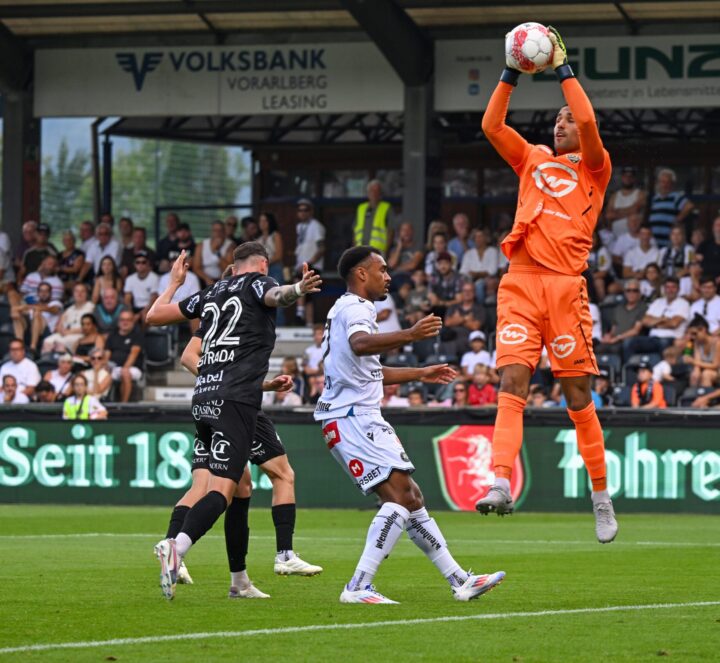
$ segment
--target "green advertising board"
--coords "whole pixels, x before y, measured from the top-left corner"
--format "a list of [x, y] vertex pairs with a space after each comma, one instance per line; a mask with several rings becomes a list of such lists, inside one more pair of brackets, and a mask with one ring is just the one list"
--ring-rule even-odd
[[[172, 411], [163, 413], [138, 411], [103, 422], [66, 422], [37, 417], [0, 421], [0, 502], [119, 504], [173, 504], [191, 482], [190, 462], [194, 428], [189, 418]], [[690, 425], [678, 418], [655, 421], [629, 415], [604, 417], [609, 488], [618, 511], [637, 511], [720, 513], [720, 431], [713, 418]], [[428, 414], [386, 413], [417, 469], [415, 475], [429, 507], [436, 509], [471, 509], [493, 480], [491, 458], [493, 413], [465, 413], [454, 410]], [[549, 416], [531, 415], [526, 422], [523, 450], [514, 468], [512, 490], [520, 511], [583, 511], [588, 508], [589, 486], [585, 469], [577, 448], [574, 428], [557, 413]], [[329, 454], [319, 429], [308, 413], [281, 413], [274, 417], [296, 474], [297, 503], [305, 507], [369, 507], [373, 498], [363, 498]], [[258, 469], [253, 467], [254, 498], [259, 505], [270, 504], [270, 482]]]

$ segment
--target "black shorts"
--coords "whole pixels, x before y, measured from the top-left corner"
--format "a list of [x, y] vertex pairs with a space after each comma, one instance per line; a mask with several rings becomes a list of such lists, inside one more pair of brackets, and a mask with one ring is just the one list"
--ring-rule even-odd
[[213, 475], [239, 482], [250, 457], [252, 443], [254, 439], [259, 410], [249, 405], [232, 401], [215, 400], [202, 403], [193, 403], [192, 413], [196, 423], [196, 431], [192, 464], [192, 469], [208, 469]]

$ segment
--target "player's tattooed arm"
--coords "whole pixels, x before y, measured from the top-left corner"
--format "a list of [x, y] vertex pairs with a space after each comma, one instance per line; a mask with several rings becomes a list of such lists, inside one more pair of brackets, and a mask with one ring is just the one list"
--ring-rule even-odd
[[277, 286], [268, 290], [264, 297], [264, 301], [267, 306], [274, 307], [287, 307], [294, 303], [301, 297], [307, 294], [319, 292], [321, 288], [322, 282], [321, 276], [309, 269], [307, 263], [303, 263], [303, 278], [298, 282], [291, 285]]
[[183, 250], [173, 264], [170, 275], [170, 279], [167, 288], [157, 297], [148, 311], [145, 318], [147, 324], [153, 326], [157, 326], [182, 322], [186, 320], [177, 303], [173, 303], [172, 299], [179, 287], [184, 283], [187, 272], [190, 264], [186, 262], [186, 252]]

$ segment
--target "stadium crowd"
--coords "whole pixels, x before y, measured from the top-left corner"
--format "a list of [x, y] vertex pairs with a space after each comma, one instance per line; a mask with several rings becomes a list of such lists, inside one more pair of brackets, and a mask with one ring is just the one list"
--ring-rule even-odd
[[[151, 248], [144, 228], [125, 216], [116, 223], [111, 213], [102, 215], [97, 224], [87, 220], [62, 234], [62, 249], [52, 245], [48, 225], [25, 222], [19, 246], [11, 247], [7, 234], [0, 233], [0, 351], [8, 353], [0, 368], [4, 403], [69, 401], [68, 413], [93, 403], [86, 416], [106, 417], [102, 402], [139, 400], [147, 369], [146, 348], [156, 331], [145, 326], [145, 313], [166, 285], [171, 264], [184, 249], [192, 262], [187, 281], [175, 297], [176, 302], [218, 279], [232, 260], [233, 248], [247, 240], [262, 241], [270, 256], [270, 275], [282, 282], [296, 274], [304, 262], [323, 271], [326, 227], [316, 218], [312, 200], [297, 201], [295, 261], [289, 269], [284, 266], [283, 238], [273, 213], [213, 221], [207, 238], [197, 240], [175, 212], [166, 215], [166, 234]], [[706, 234], [696, 221], [693, 202], [678, 190], [673, 170], [660, 169], [652, 194], [639, 188], [634, 167], [623, 167], [620, 187], [608, 196], [586, 271], [593, 325], [591, 334], [599, 370], [592, 395], [597, 406], [668, 407], [678, 405], [701, 408], [720, 405], [720, 214]], [[374, 245], [384, 253], [393, 279], [391, 296], [376, 304], [380, 332], [408, 327], [430, 312], [443, 316], [445, 325], [438, 340], [418, 342], [385, 359], [387, 365], [417, 365], [446, 361], [458, 368], [459, 378], [448, 386], [416, 384], [386, 387], [383, 402], [386, 407], [451, 406], [495, 406], [499, 379], [495, 363], [496, 330], [496, 292], [509, 263], [499, 247], [510, 226], [473, 228], [465, 213], [428, 223], [426, 238], [415, 238], [412, 224], [402, 220], [383, 199], [379, 181], [368, 183], [368, 200], [359, 206], [353, 236], [347, 240]], [[323, 388], [321, 340], [324, 326], [316, 324], [312, 298], [298, 301], [295, 322], [313, 327], [313, 342], [302, 357], [285, 357], [281, 371], [294, 377], [293, 391], [266, 393], [266, 405], [293, 407], [316, 402]], [[558, 383], [552, 379], [546, 349], [532, 380], [529, 406], [564, 407]], [[561, 343], [553, 352], [567, 351]]]

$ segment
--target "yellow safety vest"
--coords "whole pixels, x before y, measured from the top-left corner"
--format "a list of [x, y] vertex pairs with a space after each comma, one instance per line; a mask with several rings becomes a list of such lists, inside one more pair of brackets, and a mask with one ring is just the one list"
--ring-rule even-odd
[[[387, 243], [388, 239], [387, 226], [387, 216], [391, 207], [388, 202], [382, 201], [378, 203], [373, 217], [369, 245], [385, 253], [387, 252]], [[355, 244], [360, 246], [363, 242], [366, 214], [370, 203], [366, 202], [358, 206], [354, 232]]]
[[89, 412], [90, 400], [88, 396], [85, 396], [78, 404], [72, 404], [69, 399], [65, 400], [63, 405], [64, 415], [64, 419], [75, 420], [73, 419], [88, 420], [89, 418]]

